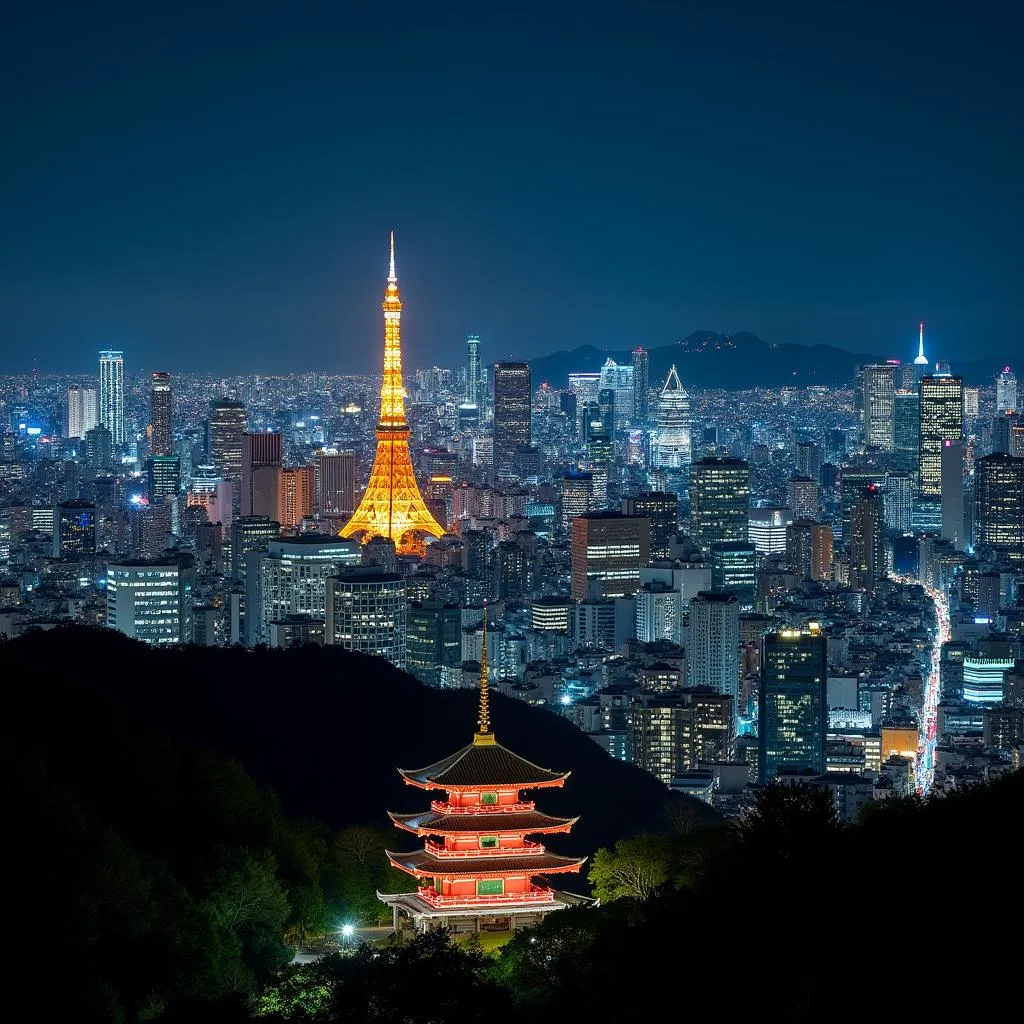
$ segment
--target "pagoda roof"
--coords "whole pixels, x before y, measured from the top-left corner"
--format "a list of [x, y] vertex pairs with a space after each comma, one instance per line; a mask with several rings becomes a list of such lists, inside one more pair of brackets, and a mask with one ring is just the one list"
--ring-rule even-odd
[[441, 857], [423, 850], [408, 853], [384, 852], [396, 868], [418, 877], [451, 877], [460, 876], [485, 877], [504, 877], [510, 875], [531, 875], [571, 872], [579, 871], [588, 858], [565, 857], [549, 853], [503, 856], [495, 854], [466, 857]]
[[484, 786], [508, 786], [526, 788], [561, 786], [571, 772], [557, 773], [541, 767], [523, 758], [495, 741], [485, 743], [473, 742], [448, 757], [421, 769], [399, 771], [407, 783], [425, 789], [442, 789], [451, 790]]
[[500, 810], [464, 814], [454, 813], [443, 813], [430, 811], [407, 814], [388, 813], [397, 826], [419, 834], [443, 834], [509, 832], [533, 833], [567, 831], [578, 821], [578, 817], [566, 818], [551, 816], [538, 811], [504, 812]]

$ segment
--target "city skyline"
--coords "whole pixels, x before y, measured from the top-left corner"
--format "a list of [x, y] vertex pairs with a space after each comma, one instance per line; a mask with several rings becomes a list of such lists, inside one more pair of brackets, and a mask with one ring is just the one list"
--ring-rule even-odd
[[[903, 6], [878, 28], [870, 18], [796, 4], [788, 21], [741, 3], [727, 15], [649, 2], [628, 16], [616, 5], [590, 5], [584, 20], [571, 3], [555, 18], [480, 12], [464, 20], [453, 7], [440, 19], [398, 3], [391, 17], [325, 10], [298, 17], [256, 3], [242, 16], [204, 15], [186, 4], [173, 24], [133, 7], [98, 31], [70, 6], [58, 23], [21, 10], [7, 27], [2, 74], [17, 86], [4, 214], [12, 243], [0, 263], [1, 372], [84, 368], [97, 348], [123, 348], [142, 368], [161, 369], [170, 350], [180, 371], [286, 372], [302, 366], [371, 374], [376, 326], [362, 299], [379, 280], [379, 238], [394, 226], [406, 263], [409, 365], [444, 364], [470, 334], [479, 334], [488, 361], [526, 359], [587, 343], [614, 350], [670, 344], [696, 330], [750, 331], [773, 343], [820, 344], [909, 359], [912, 330], [924, 318], [932, 350], [954, 361], [1001, 351], [1018, 363], [1008, 326], [1021, 319], [1018, 246], [1022, 216], [1004, 140], [1017, 105], [1009, 78], [1011, 36], [947, 12]], [[967, 61], [973, 74], [946, 76], [944, 68]]]

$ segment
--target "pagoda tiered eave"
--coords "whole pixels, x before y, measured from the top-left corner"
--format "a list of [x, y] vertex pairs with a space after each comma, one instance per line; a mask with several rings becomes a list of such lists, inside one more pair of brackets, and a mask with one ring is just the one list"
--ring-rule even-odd
[[397, 826], [418, 835], [501, 834], [506, 835], [511, 834], [524, 835], [536, 833], [548, 833], [569, 832], [579, 817], [564, 818], [547, 815], [539, 811], [511, 812], [489, 809], [472, 813], [448, 813], [432, 811], [409, 814], [388, 813], [392, 820]]
[[460, 857], [438, 856], [425, 849], [408, 853], [385, 851], [389, 860], [394, 867], [416, 877], [427, 878], [465, 877], [476, 878], [503, 878], [510, 875], [531, 875], [576, 872], [581, 870], [587, 859], [566, 857], [548, 853], [509, 856], [504, 853]]
[[563, 786], [571, 772], [556, 773], [541, 767], [521, 757], [500, 744], [495, 742], [485, 745], [472, 743], [446, 758], [424, 768], [411, 770], [398, 769], [406, 783], [423, 789], [442, 789], [452, 792], [473, 791], [482, 787], [512, 790], [555, 787]]

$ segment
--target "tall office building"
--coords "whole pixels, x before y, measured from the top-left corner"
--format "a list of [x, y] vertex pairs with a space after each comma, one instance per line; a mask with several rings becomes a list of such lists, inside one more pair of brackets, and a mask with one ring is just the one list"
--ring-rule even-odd
[[406, 636], [405, 669], [427, 686], [441, 686], [443, 669], [458, 666], [462, 660], [462, 609], [457, 604], [448, 604], [437, 601], [409, 602], [406, 620]]
[[635, 593], [640, 588], [640, 569], [650, 561], [650, 520], [644, 517], [628, 516], [613, 512], [597, 512], [583, 515], [572, 519], [571, 550], [571, 595], [573, 600], [582, 601], [588, 599], [588, 579], [600, 578], [603, 597], [619, 597]]
[[793, 509], [778, 507], [768, 507], [766, 508], [750, 508], [748, 515], [748, 538], [759, 554], [765, 555], [786, 551], [786, 528], [794, 519]]
[[849, 547], [851, 580], [852, 587], [873, 591], [886, 574], [884, 543], [884, 507], [881, 489], [871, 484], [851, 508], [851, 534]]
[[531, 373], [528, 363], [495, 363], [494, 372], [494, 407], [493, 426], [495, 475], [508, 475], [514, 473], [517, 450], [531, 444], [531, 416], [532, 400]]
[[189, 644], [193, 639], [193, 592], [195, 581], [194, 561], [188, 554], [164, 559], [140, 559], [108, 564], [106, 568], [106, 627], [153, 645]]
[[485, 402], [485, 379], [480, 354], [480, 340], [478, 335], [468, 335], [467, 340], [467, 373], [466, 404], [474, 406], [478, 409], [478, 422], [482, 422], [483, 418]]
[[611, 391], [612, 397], [612, 416], [606, 430], [611, 434], [618, 430], [628, 429], [633, 419], [633, 408], [635, 400], [634, 369], [632, 365], [619, 365], [610, 356], [602, 367], [599, 385], [599, 403], [602, 393]]
[[747, 461], [731, 458], [706, 457], [692, 464], [690, 478], [691, 532], [694, 540], [703, 551], [708, 551], [713, 543], [724, 541], [748, 541], [748, 517], [750, 498], [750, 470]]
[[886, 472], [884, 493], [885, 523], [887, 529], [901, 533], [909, 533], [912, 528], [913, 499], [915, 487], [913, 477], [908, 473], [896, 473]]
[[788, 505], [795, 519], [817, 519], [819, 512], [819, 485], [818, 478], [796, 475], [791, 477], [788, 486]]
[[208, 442], [210, 462], [217, 467], [222, 478], [232, 484], [236, 504], [240, 502], [244, 439], [247, 423], [247, 415], [244, 403], [224, 397], [211, 402], [208, 427], [209, 433]]
[[765, 634], [762, 640], [761, 659], [761, 685], [759, 697], [759, 783], [763, 784], [774, 780], [782, 770], [809, 770], [821, 775], [826, 769], [825, 750], [828, 724], [826, 639], [816, 627], [789, 629]]
[[903, 472], [916, 474], [919, 452], [920, 422], [920, 399], [918, 391], [902, 390], [895, 391], [894, 405], [893, 454], [898, 468]]
[[848, 545], [851, 532], [851, 517], [853, 505], [865, 492], [869, 487], [874, 486], [880, 489], [884, 488], [886, 477], [885, 471], [869, 466], [848, 466], [843, 468], [839, 486], [840, 494], [840, 518], [841, 538], [844, 545]]
[[941, 536], [952, 543], [956, 550], [961, 551], [966, 547], [965, 532], [964, 499], [964, 448], [960, 441], [946, 441], [943, 446], [940, 459], [941, 511]]
[[100, 352], [99, 359], [100, 386], [99, 391], [99, 422], [110, 430], [113, 445], [115, 450], [126, 442], [124, 391], [124, 378], [123, 351], [105, 350]]
[[278, 539], [280, 532], [280, 524], [272, 518], [261, 515], [255, 516], [241, 517], [233, 521], [231, 527], [231, 573], [234, 580], [244, 582], [246, 576], [247, 554], [266, 551], [270, 541]]
[[370, 655], [381, 657], [400, 669], [406, 668], [407, 616], [406, 579], [400, 575], [385, 572], [379, 566], [341, 570], [338, 575], [326, 581], [325, 602], [325, 643]]
[[571, 470], [566, 472], [559, 482], [559, 521], [563, 531], [570, 532], [572, 520], [576, 517], [594, 510], [594, 481], [592, 472]]
[[1015, 375], [1010, 367], [1006, 366], [996, 379], [996, 414], [1018, 411], [1018, 385]]
[[786, 556], [799, 580], [811, 579], [817, 581], [832, 580], [832, 525], [817, 522], [807, 519], [797, 519], [786, 527]]
[[278, 511], [277, 519], [283, 529], [296, 529], [301, 526], [303, 519], [312, 517], [314, 512], [315, 496], [315, 474], [313, 466], [301, 466], [279, 470]]
[[109, 428], [102, 424], [98, 424], [85, 432], [86, 463], [89, 468], [95, 470], [106, 470], [111, 468], [113, 464], [113, 445], [112, 434]]
[[1024, 459], [1001, 453], [995, 453], [977, 460], [975, 472], [974, 536], [976, 545], [990, 547], [1003, 552], [1016, 561], [1024, 560]]
[[649, 413], [649, 393], [650, 387], [649, 364], [649, 355], [645, 349], [639, 347], [632, 352], [633, 380], [634, 393], [633, 406], [633, 418], [636, 426], [642, 428], [647, 424]]
[[57, 505], [53, 511], [52, 556], [56, 558], [81, 560], [91, 558], [95, 555], [97, 548], [97, 518], [95, 505], [84, 501], [72, 500]]
[[962, 442], [964, 412], [963, 405], [963, 378], [946, 375], [927, 375], [920, 381], [919, 430], [919, 493], [922, 500], [941, 501], [941, 455], [947, 441]]
[[[268, 641], [270, 623], [299, 615], [321, 622], [326, 620], [326, 592], [329, 581], [347, 567], [358, 567], [362, 561], [359, 541], [306, 533], [296, 537], [270, 540], [264, 553], [247, 555], [246, 584], [246, 642], [251, 645]], [[334, 643], [328, 635], [326, 643]]]
[[154, 456], [170, 456], [173, 452], [172, 404], [172, 383], [170, 374], [162, 371], [154, 371], [151, 378], [150, 405], [150, 453]]
[[741, 541], [727, 541], [712, 543], [710, 551], [710, 591], [719, 594], [733, 594], [737, 599], [740, 613], [752, 612], [755, 607], [757, 592], [757, 553], [753, 544]]
[[274, 518], [278, 511], [280, 480], [280, 472], [282, 465], [282, 435], [278, 432], [248, 432], [243, 434], [240, 507], [242, 516], [262, 515]]
[[658, 426], [652, 439], [651, 468], [677, 469], [690, 465], [692, 457], [691, 421], [689, 396], [681, 383], [674, 364], [670, 369], [658, 401]]
[[155, 503], [179, 493], [181, 489], [181, 477], [180, 458], [175, 455], [153, 455], [146, 462], [147, 484], [147, 494], [150, 502]]
[[666, 641], [676, 644], [681, 644], [682, 591], [662, 581], [645, 582], [636, 593], [635, 622], [635, 633], [637, 640], [643, 643]]
[[315, 453], [315, 464], [316, 512], [320, 515], [352, 512], [355, 507], [356, 469], [356, 456], [354, 451], [339, 451], [334, 448], [322, 448]]
[[894, 397], [896, 389], [896, 377], [899, 367], [898, 363], [863, 365], [860, 370], [862, 427], [862, 436], [865, 443], [889, 452], [893, 447], [894, 413]]
[[99, 422], [98, 395], [95, 388], [86, 386], [69, 386], [67, 396], [67, 410], [65, 436], [71, 438], [84, 439], [87, 432], [97, 426]]
[[672, 492], [648, 491], [623, 499], [621, 509], [623, 515], [646, 517], [651, 521], [650, 536], [650, 556], [652, 560], [668, 559], [672, 542], [678, 530], [678, 496]]
[[689, 686], [707, 686], [719, 693], [729, 695], [738, 701], [739, 663], [739, 603], [734, 594], [725, 593], [700, 592], [691, 600], [689, 608], [689, 643], [687, 647], [687, 662], [688, 682]]

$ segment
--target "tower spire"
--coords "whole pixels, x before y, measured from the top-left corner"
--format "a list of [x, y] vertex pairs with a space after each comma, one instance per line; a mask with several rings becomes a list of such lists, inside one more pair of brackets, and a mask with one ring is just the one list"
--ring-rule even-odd
[[394, 231], [390, 231], [390, 258], [388, 282], [391, 283], [397, 283], [397, 279], [395, 263]]
[[[924, 357], [923, 338], [923, 321], [921, 321], [919, 329], [919, 357]], [[393, 250], [392, 252], [392, 267], [393, 265]], [[392, 242], [392, 251], [393, 249], [393, 240]]]
[[[919, 352], [913, 363], [918, 367], [927, 367], [928, 363], [927, 357], [925, 356], [923, 342], [923, 320], [919, 326]], [[928, 372], [922, 369], [916, 372], [923, 373]]]
[[479, 695], [478, 730], [474, 736], [474, 745], [487, 745], [496, 743], [494, 735], [490, 730], [489, 705], [489, 693], [487, 651], [487, 605], [485, 599], [483, 609], [482, 649]]

